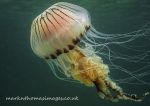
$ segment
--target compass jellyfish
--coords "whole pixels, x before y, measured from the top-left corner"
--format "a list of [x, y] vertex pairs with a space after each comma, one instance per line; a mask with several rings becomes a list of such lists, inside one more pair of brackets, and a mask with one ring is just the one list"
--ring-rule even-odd
[[[142, 101], [144, 97], [149, 93], [147, 92], [140, 96], [138, 96], [135, 94], [130, 94], [123, 91], [119, 84], [122, 82], [123, 83], [130, 81], [134, 79], [142, 83], [148, 83], [139, 78], [149, 74], [149, 72], [137, 73], [141, 70], [131, 72], [124, 68], [118, 65], [114, 61], [116, 59], [133, 62], [149, 61], [147, 60], [139, 60], [144, 58], [145, 55], [129, 56], [124, 54], [118, 53], [122, 51], [116, 52], [112, 50], [117, 45], [130, 50], [130, 42], [134, 41], [140, 37], [148, 35], [149, 28], [146, 26], [141, 29], [140, 30], [124, 34], [110, 34], [102, 33], [98, 31], [92, 26], [91, 22], [91, 18], [87, 10], [79, 6], [70, 3], [62, 2], [58, 2], [47, 9], [33, 20], [31, 28], [31, 34], [30, 39], [31, 47], [33, 51], [37, 56], [41, 58], [47, 62], [51, 69], [51, 70], [58, 79], [71, 82], [78, 82], [87, 86], [91, 87], [95, 87], [98, 94], [101, 98], [113, 101], [124, 100], [138, 101]], [[125, 73], [130, 76], [123, 79], [118, 80], [114, 80], [110, 75], [110, 70], [116, 70], [116, 75], [120, 71]]]

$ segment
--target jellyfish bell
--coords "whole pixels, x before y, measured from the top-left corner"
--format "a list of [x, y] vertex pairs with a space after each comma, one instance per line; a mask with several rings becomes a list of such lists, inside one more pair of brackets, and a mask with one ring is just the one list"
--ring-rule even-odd
[[[116, 44], [120, 44], [127, 43], [135, 39], [137, 37], [143, 34], [136, 32], [136, 36], [135, 38], [135, 33], [121, 34], [105, 34], [97, 31], [92, 27], [91, 22], [90, 16], [87, 10], [79, 6], [69, 3], [64, 2], [60, 2], [53, 5], [47, 9], [42, 13], [34, 19], [31, 28], [31, 34], [30, 39], [31, 47], [33, 51], [37, 56], [46, 60], [55, 76], [60, 79], [65, 80], [70, 79], [68, 80], [74, 79], [87, 86], [95, 86], [100, 97], [114, 101], [119, 100], [126, 100], [141, 101], [145, 95], [149, 94], [146, 93], [141, 97], [132, 94], [128, 94], [123, 91], [120, 86], [117, 85], [109, 76], [109, 65], [105, 64], [100, 56], [99, 51], [96, 51], [99, 46], [101, 52], [105, 47], [109, 51], [108, 56], [110, 59], [110, 48], [106, 45], [115, 43]], [[56, 70], [68, 77], [69, 78], [62, 78], [57, 75]], [[127, 73], [131, 75], [131, 79], [136, 77], [133, 73]], [[114, 96], [111, 91], [113, 91], [116, 95]], [[126, 41], [121, 41], [123, 37]], [[114, 67], [117, 68], [119, 67]]]
[[59, 55], [63, 53], [67, 53], [70, 50], [74, 48], [74, 47], [79, 41], [82, 36], [84, 36], [90, 26], [90, 19], [88, 13], [84, 8], [74, 5], [67, 3], [61, 2], [53, 5], [37, 17], [33, 22], [31, 30], [31, 45], [32, 49], [36, 55], [42, 58], [48, 59], [49, 58], [55, 58]]

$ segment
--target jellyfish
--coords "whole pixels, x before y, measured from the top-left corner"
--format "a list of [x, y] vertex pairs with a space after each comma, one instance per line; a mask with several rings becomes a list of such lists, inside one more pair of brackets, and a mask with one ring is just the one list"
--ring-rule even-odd
[[[142, 59], [143, 55], [139, 55], [135, 57], [131, 57], [124, 55], [121, 57], [119, 53], [118, 54], [112, 51], [109, 45], [114, 44], [124, 47], [123, 44], [127, 44], [141, 36], [146, 36], [149, 30], [146, 26], [139, 30], [124, 34], [107, 34], [99, 32], [93, 27], [91, 23], [91, 19], [90, 15], [86, 9], [77, 5], [65, 2], [59, 2], [54, 4], [47, 9], [33, 20], [31, 27], [31, 34], [30, 39], [31, 47], [33, 51], [37, 56], [41, 58], [47, 62], [51, 69], [51, 70], [58, 79], [71, 82], [78, 82], [87, 86], [91, 87], [95, 86], [97, 93], [102, 99], [106, 99], [112, 101], [125, 100], [138, 101], [142, 101], [144, 97], [150, 93], [146, 92], [142, 96], [138, 96], [135, 94], [131, 94], [124, 92], [117, 81], [113, 80], [110, 75], [111, 67], [118, 69], [130, 75], [130, 77], [125, 78], [119, 81], [126, 82], [130, 80], [135, 79], [143, 83], [147, 83], [139, 78], [150, 73], [148, 72], [139, 74], [135, 74], [140, 70], [134, 72], [130, 72], [123, 68], [113, 63], [111, 59], [119, 58], [123, 59], [137, 62], [139, 58]], [[102, 56], [108, 58], [110, 64], [104, 63]], [[125, 47], [131, 47], [129, 45]], [[108, 52], [103, 52], [103, 50]]]

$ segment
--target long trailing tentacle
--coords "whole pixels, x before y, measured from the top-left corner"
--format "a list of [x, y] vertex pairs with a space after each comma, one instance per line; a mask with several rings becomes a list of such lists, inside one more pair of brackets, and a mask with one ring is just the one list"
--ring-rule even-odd
[[[110, 70], [112, 69], [123, 72], [129, 75], [129, 77], [123, 78], [119, 80], [117, 80], [119, 84], [120, 83], [124, 83], [137, 84], [137, 85], [141, 84], [150, 85], [150, 83], [146, 82], [140, 79], [150, 74], [150, 71], [148, 71], [150, 66], [149, 63], [150, 63], [149, 56], [150, 51], [148, 49], [143, 51], [140, 50], [144, 48], [145, 47], [147, 47], [147, 45], [140, 45], [138, 46], [134, 45], [130, 45], [131, 42], [136, 40], [137, 39], [142, 37], [145, 38], [145, 37], [148, 38], [150, 37], [150, 23], [148, 23], [139, 29], [139, 30], [128, 33], [122, 34], [107, 34], [99, 32], [93, 27], [91, 27], [84, 39], [80, 42], [83, 43], [86, 47], [90, 47], [94, 49], [95, 53], [103, 58], [107, 59], [109, 63], [108, 64], [110, 68]], [[143, 64], [144, 66], [137, 70], [133, 72], [121, 66], [115, 64], [115, 63], [113, 62], [117, 60], [121, 61], [120, 60], [124, 62], [135, 63]], [[124, 53], [118, 52], [112, 49], [112, 45], [116, 46], [128, 51], [136, 53], [136, 55], [128, 55]], [[133, 82], [131, 82], [135, 80], [139, 81], [135, 83]]]
[[[97, 80], [92, 82], [95, 84], [95, 85], [99, 96], [104, 99], [108, 99], [114, 102], [118, 101], [119, 100], [129, 100], [139, 102], [143, 100], [145, 96], [149, 95], [149, 92], [144, 93], [142, 96], [138, 96], [135, 94], [130, 94], [123, 92], [123, 91], [118, 85], [117, 86], [115, 82], [111, 81], [111, 79], [108, 79], [104, 81]], [[110, 94], [113, 92], [114, 95]]]

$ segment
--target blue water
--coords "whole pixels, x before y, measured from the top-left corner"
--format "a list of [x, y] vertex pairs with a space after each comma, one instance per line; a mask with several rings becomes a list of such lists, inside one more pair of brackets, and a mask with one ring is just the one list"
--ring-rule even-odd
[[[42, 60], [36, 56], [35, 56], [30, 47], [30, 29], [32, 21], [35, 17], [47, 8], [60, 0], [1, 0], [0, 3], [0, 40], [0, 56], [1, 54], [0, 62], [1, 60], [0, 67], [0, 104], [5, 106], [9, 104], [16, 106], [42, 106], [78, 106], [116, 106], [139, 106], [144, 105], [146, 106], [150, 104], [150, 96], [146, 97], [143, 102], [136, 103], [129, 101], [121, 101], [117, 103], [113, 103], [109, 101], [100, 99], [96, 93], [95, 88], [90, 88], [83, 85], [74, 83], [66, 82], [59, 80], [53, 75], [50, 69], [46, 63]], [[81, 6], [87, 9], [91, 15], [92, 24], [96, 27], [96, 29], [102, 32], [109, 33], [126, 33], [132, 31], [137, 30], [146, 23], [150, 21], [150, 0], [87, 0], [64, 0], [64, 1], [76, 4]], [[6, 101], [4, 97], [15, 97], [18, 96], [35, 96], [59, 97], [78, 96], [80, 101], [57, 101], [59, 102], [51, 101]], [[141, 94], [145, 91], [150, 90], [150, 86], [139, 86], [127, 84], [121, 84], [125, 91], [132, 93], [137, 93]], [[138, 66], [130, 64], [125, 64], [129, 69], [133, 69]], [[143, 43], [146, 41], [140, 41], [142, 42], [137, 42], [137, 44], [141, 43], [147, 46], [148, 50], [150, 47], [150, 43]], [[115, 77], [117, 73], [112, 73], [113, 78]], [[150, 78], [144, 79], [148, 82], [150, 82]]]

